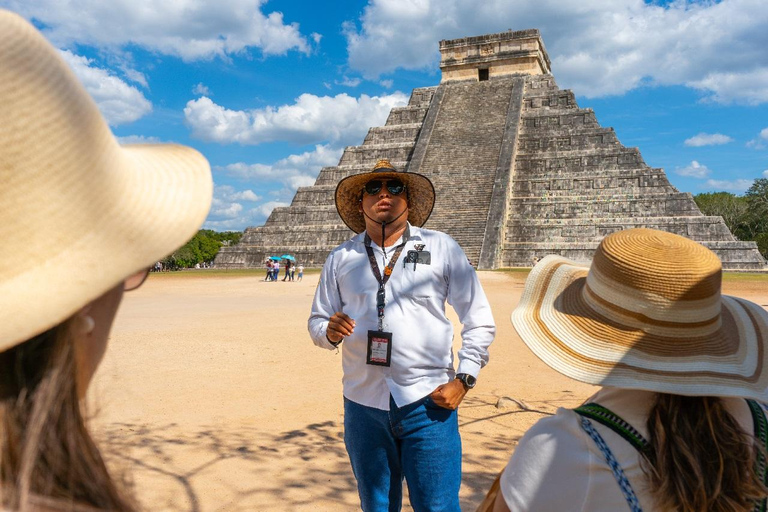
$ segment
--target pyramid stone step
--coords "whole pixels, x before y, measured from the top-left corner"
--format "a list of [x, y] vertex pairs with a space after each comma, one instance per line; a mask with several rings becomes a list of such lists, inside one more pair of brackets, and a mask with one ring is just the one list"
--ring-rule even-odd
[[569, 90], [550, 90], [542, 95], [527, 95], [523, 103], [523, 112], [547, 110], [552, 109], [573, 109], [578, 108], [574, 94]]
[[421, 125], [417, 123], [410, 123], [412, 124], [396, 125], [371, 128], [366, 136], [364, 140], [363, 146], [378, 144], [399, 143], [408, 143], [413, 145], [420, 129]]
[[368, 168], [372, 168], [379, 159], [385, 158], [394, 160], [407, 161], [413, 148], [413, 143], [397, 143], [395, 144], [384, 144], [348, 147], [346, 148], [340, 161], [340, 166], [362, 166]]

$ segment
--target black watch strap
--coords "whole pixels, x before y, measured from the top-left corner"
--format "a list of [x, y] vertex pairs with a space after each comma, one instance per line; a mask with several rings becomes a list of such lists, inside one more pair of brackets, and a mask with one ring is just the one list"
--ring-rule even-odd
[[476, 384], [477, 380], [474, 376], [464, 373], [456, 373], [456, 379], [460, 380], [464, 386], [468, 390], [474, 388]]

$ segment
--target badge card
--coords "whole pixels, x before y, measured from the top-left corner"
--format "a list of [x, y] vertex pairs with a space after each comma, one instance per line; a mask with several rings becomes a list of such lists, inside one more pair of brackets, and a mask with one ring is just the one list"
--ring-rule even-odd
[[392, 332], [374, 331], [368, 330], [367, 360], [367, 364], [374, 365], [385, 366], [389, 367], [391, 362]]

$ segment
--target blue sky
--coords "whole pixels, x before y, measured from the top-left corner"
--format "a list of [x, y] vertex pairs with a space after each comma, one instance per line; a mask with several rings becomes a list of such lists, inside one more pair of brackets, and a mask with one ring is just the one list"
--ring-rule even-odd
[[560, 87], [574, 90], [579, 106], [593, 108], [601, 125], [614, 127], [622, 144], [639, 148], [648, 165], [664, 168], [674, 187], [692, 193], [724, 190], [742, 194], [756, 178], [768, 176], [768, 13], [763, 0], [681, 1], [603, 0], [366, 0], [323, 2], [300, 0], [176, 0], [170, 3], [153, 0], [0, 0], [0, 5], [30, 19], [54, 43], [97, 102], [121, 142], [177, 142], [195, 147], [211, 161], [215, 184], [214, 203], [205, 227], [224, 231], [262, 224], [274, 206], [289, 204], [297, 187], [312, 184], [322, 166], [336, 165], [345, 146], [361, 144], [369, 126], [383, 126], [390, 108], [406, 103], [412, 89], [440, 83], [438, 40], [538, 27], [552, 61], [552, 71]]

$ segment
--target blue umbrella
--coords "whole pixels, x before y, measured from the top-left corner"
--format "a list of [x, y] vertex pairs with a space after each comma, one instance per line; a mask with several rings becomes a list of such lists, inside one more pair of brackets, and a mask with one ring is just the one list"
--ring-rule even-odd
[[274, 261], [278, 261], [282, 258], [275, 256], [270, 256], [269, 259]]
[[280, 257], [283, 259], [292, 260], [296, 260], [295, 259], [292, 255], [288, 254], [285, 254]]

